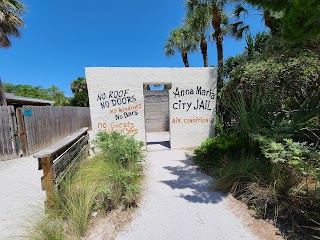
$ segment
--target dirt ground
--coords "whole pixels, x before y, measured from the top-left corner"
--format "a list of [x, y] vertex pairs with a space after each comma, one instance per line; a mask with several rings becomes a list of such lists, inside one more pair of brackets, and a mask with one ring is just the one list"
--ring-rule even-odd
[[273, 221], [269, 220], [259, 219], [255, 217], [255, 211], [247, 208], [249, 207], [244, 203], [236, 199], [231, 195], [228, 195], [227, 198], [228, 203], [228, 207], [232, 213], [233, 213], [242, 220], [251, 231], [256, 235], [257, 235], [260, 240], [283, 240], [284, 238], [282, 237], [280, 232], [278, 228], [273, 225]]

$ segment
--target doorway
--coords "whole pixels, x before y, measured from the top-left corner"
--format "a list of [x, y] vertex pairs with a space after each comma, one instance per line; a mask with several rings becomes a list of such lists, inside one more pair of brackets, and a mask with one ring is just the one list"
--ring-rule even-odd
[[153, 151], [166, 150], [170, 149], [170, 123], [169, 100], [169, 91], [171, 87], [171, 84], [150, 84], [146, 83], [144, 86], [144, 97], [145, 121], [146, 139], [147, 151]]

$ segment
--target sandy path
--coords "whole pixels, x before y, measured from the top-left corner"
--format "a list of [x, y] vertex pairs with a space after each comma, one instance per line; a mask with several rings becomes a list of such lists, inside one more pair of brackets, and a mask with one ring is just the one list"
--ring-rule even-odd
[[195, 239], [199, 240], [206, 239], [222, 240], [257, 239], [244, 225], [241, 220], [228, 210], [227, 201], [221, 193], [208, 191], [211, 178], [197, 171], [190, 158], [190, 152], [181, 150], [148, 152], [147, 160], [145, 165], [146, 183], [140, 208], [136, 213], [133, 220], [123, 231], [119, 233], [116, 239], [132, 240], [139, 239], [182, 239], [187, 240]]
[[13, 239], [23, 233], [23, 227], [29, 220], [33, 220], [35, 217], [35, 212], [43, 212], [45, 196], [45, 192], [41, 190], [41, 184], [40, 180], [42, 175], [42, 171], [38, 171], [37, 159], [36, 159], [31, 156], [22, 158], [5, 161], [0, 161], [0, 195], [1, 193], [0, 202], [0, 239], [3, 240]]

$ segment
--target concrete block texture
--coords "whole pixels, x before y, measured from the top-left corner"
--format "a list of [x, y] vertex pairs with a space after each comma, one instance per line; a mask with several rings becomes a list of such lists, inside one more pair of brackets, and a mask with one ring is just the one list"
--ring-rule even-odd
[[[88, 87], [92, 125], [94, 135], [101, 131], [117, 131], [127, 134], [134, 135], [137, 140], [146, 141], [146, 124], [145, 111], [146, 105], [143, 84], [171, 84], [172, 88], [168, 91], [169, 97], [169, 122], [172, 148], [184, 148], [197, 147], [208, 137], [214, 133], [214, 120], [216, 109], [216, 88], [217, 72], [216, 68], [133, 68], [111, 67], [87, 67], [85, 70]], [[164, 96], [158, 95], [159, 106], [151, 97], [150, 104], [154, 103], [157, 109], [165, 110], [163, 103]], [[153, 94], [152, 91], [147, 91]]]

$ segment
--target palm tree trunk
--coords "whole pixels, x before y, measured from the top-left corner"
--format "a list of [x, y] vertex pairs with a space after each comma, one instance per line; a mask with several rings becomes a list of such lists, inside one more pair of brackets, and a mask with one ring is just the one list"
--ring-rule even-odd
[[183, 51], [182, 52], [182, 57], [185, 67], [189, 67], [188, 56], [187, 52]]
[[265, 26], [269, 28], [271, 32], [272, 35], [275, 35], [276, 31], [275, 27], [273, 23], [274, 18], [269, 10], [264, 10], [263, 12], [263, 16], [265, 24]]
[[214, 33], [214, 37], [216, 42], [217, 53], [218, 61], [218, 67], [217, 86], [217, 91], [219, 91], [223, 86], [223, 75], [222, 77], [223, 69], [223, 39], [221, 25], [222, 18], [221, 15], [221, 10], [219, 10], [217, 5], [214, 4], [212, 7], [212, 25], [215, 31]]
[[223, 38], [221, 32], [219, 37], [218, 35], [216, 39], [216, 44], [218, 59], [218, 69], [217, 86], [218, 84], [217, 89], [220, 90], [223, 86], [223, 44]]
[[201, 39], [200, 46], [203, 57], [204, 67], [208, 67], [208, 61], [207, 46], [207, 42], [205, 38], [206, 37], [202, 37]]

